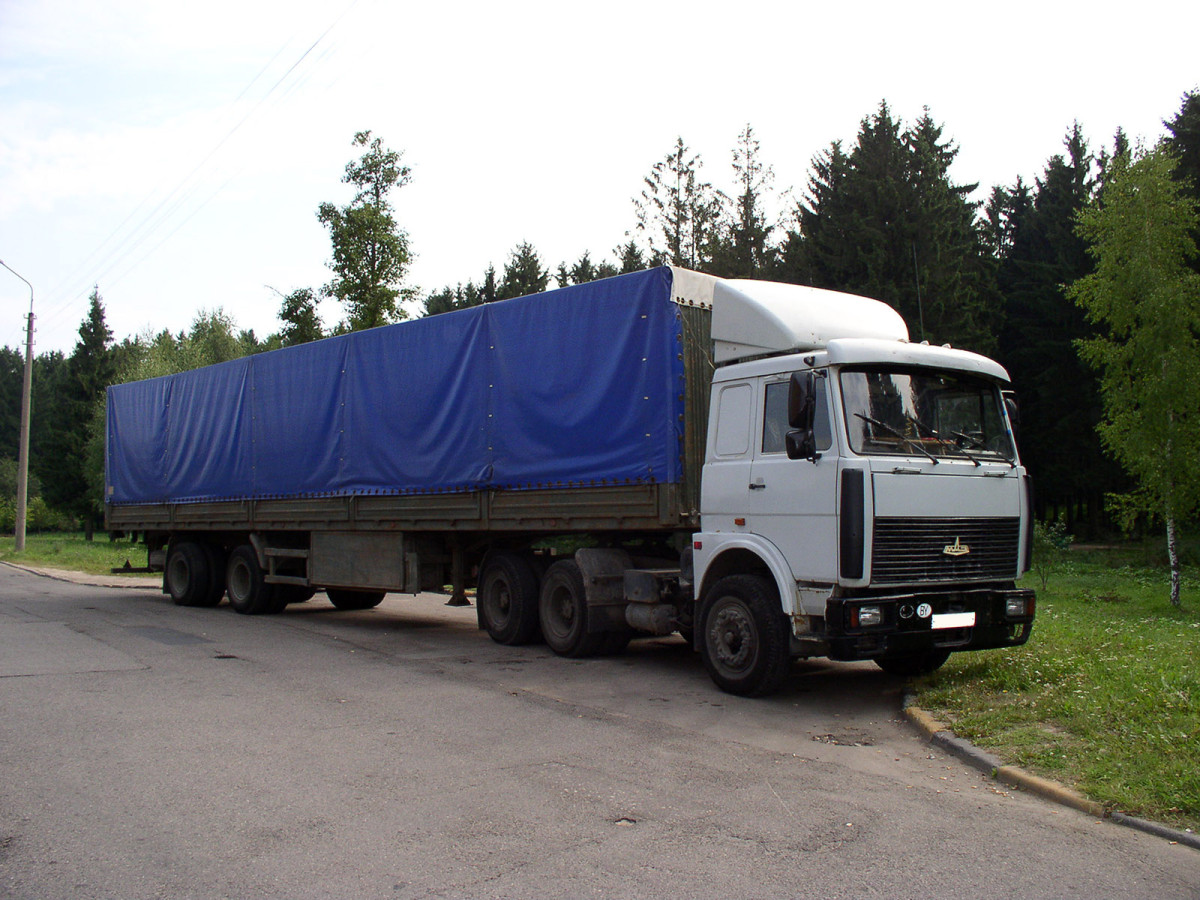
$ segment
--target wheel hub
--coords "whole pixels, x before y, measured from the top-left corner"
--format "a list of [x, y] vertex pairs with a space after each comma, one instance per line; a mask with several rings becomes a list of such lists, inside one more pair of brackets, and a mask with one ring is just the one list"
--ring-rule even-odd
[[728, 607], [719, 611], [715, 617], [711, 629], [716, 659], [721, 665], [730, 669], [743, 669], [748, 665], [754, 654], [754, 644], [753, 629], [745, 611], [735, 607]]

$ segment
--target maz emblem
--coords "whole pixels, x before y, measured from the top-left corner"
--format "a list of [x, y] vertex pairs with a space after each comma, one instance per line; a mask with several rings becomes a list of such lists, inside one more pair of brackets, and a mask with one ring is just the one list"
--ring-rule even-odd
[[970, 553], [970, 549], [969, 545], [962, 544], [957, 536], [955, 542], [950, 545], [946, 545], [943, 550], [943, 554], [954, 557], [966, 555]]

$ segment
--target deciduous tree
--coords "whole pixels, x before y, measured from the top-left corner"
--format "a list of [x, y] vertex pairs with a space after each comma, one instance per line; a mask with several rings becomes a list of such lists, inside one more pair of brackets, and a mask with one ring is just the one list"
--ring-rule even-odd
[[400, 163], [400, 153], [385, 148], [380, 138], [372, 138], [370, 130], [355, 134], [353, 145], [364, 149], [363, 156], [347, 165], [342, 181], [358, 189], [354, 199], [343, 208], [324, 202], [318, 210], [318, 218], [330, 231], [334, 259], [329, 264], [335, 278], [322, 289], [324, 293], [341, 301], [346, 313], [346, 326], [351, 330], [374, 327], [404, 318], [405, 313], [400, 303], [410, 295], [402, 286], [411, 258], [407, 233], [397, 225], [389, 198], [391, 191], [410, 182], [410, 169]]
[[1165, 521], [1171, 572], [1171, 602], [1179, 607], [1181, 571], [1177, 540], [1178, 525], [1200, 508], [1200, 276], [1191, 266], [1198, 254], [1194, 235], [1200, 224], [1200, 205], [1174, 177], [1178, 161], [1164, 145], [1151, 151], [1115, 159], [1100, 202], [1091, 204], [1079, 217], [1078, 229], [1095, 261], [1095, 271], [1072, 284], [1069, 294], [1101, 332], [1078, 343], [1081, 356], [1099, 371], [1104, 413], [1099, 430], [1105, 445], [1137, 481], [1138, 491], [1124, 499], [1126, 511], [1148, 511]]
[[283, 297], [279, 317], [283, 324], [279, 334], [280, 340], [283, 346], [292, 346], [322, 339], [324, 333], [317, 307], [317, 298], [311, 288], [300, 288]]

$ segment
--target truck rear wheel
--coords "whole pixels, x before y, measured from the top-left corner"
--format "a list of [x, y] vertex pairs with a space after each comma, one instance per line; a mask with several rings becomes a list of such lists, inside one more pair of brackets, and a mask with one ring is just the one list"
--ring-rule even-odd
[[557, 561], [547, 570], [543, 579], [539, 599], [539, 609], [542, 633], [551, 649], [559, 655], [576, 658], [594, 655], [605, 649], [607, 635], [603, 633], [588, 633], [588, 612], [585, 587], [579, 565], [572, 559]]
[[881, 657], [874, 660], [877, 666], [889, 674], [901, 677], [912, 677], [929, 674], [941, 667], [948, 659], [951, 651], [935, 649], [912, 655], [896, 657]]
[[165, 585], [175, 604], [183, 606], [211, 606], [220, 600], [220, 593], [216, 593], [216, 602], [210, 600], [216, 585], [223, 585], [222, 574], [219, 570], [214, 571], [212, 558], [201, 543], [194, 541], [182, 541], [171, 546], [165, 568]]
[[329, 600], [337, 609], [347, 611], [371, 609], [379, 605], [384, 598], [386, 592], [349, 589], [326, 588], [326, 594]]
[[517, 553], [496, 553], [489, 558], [480, 577], [476, 600], [480, 624], [495, 642], [506, 645], [518, 645], [531, 643], [539, 637], [539, 580], [528, 560]]
[[701, 650], [704, 664], [715, 684], [728, 693], [745, 696], [762, 696], [778, 690], [790, 669], [788, 623], [780, 609], [774, 585], [764, 577], [752, 575], [732, 575], [718, 580], [707, 593], [702, 620]]
[[226, 569], [226, 588], [231, 606], [239, 613], [249, 615], [274, 614], [282, 611], [286, 606], [286, 597], [275, 591], [274, 585], [266, 583], [254, 549], [249, 545], [242, 545], [231, 551]]

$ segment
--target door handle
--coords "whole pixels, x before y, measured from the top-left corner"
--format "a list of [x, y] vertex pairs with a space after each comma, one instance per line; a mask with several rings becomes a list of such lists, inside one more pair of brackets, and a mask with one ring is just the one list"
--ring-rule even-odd
[[766, 490], [766, 484], [759, 482], [761, 483], [752, 483], [748, 486], [750, 490]]

